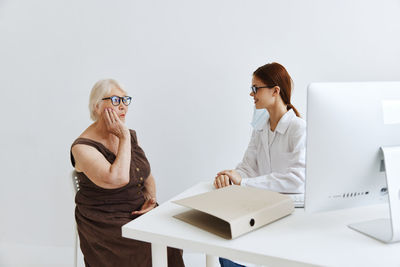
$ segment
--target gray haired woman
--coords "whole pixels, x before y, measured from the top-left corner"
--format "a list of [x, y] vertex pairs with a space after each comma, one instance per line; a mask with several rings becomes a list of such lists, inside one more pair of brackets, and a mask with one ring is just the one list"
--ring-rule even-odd
[[[71, 162], [78, 174], [80, 188], [75, 199], [76, 205], [75, 214], [82, 252], [86, 266], [130, 266], [151, 267], [151, 247], [149, 243], [123, 238], [121, 234], [121, 226], [156, 207], [156, 191], [155, 180], [151, 173], [150, 165], [144, 153], [137, 140], [136, 132], [127, 128], [125, 124], [125, 118], [132, 99], [116, 81], [111, 79], [97, 81], [91, 92], [89, 104], [90, 116], [94, 121], [74, 142], [71, 147]], [[168, 248], [168, 266], [184, 266], [181, 250]]]

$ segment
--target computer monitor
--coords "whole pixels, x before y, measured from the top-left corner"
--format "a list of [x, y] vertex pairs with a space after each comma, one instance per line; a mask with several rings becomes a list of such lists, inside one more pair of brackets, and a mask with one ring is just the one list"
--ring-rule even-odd
[[[388, 200], [387, 171], [389, 160], [399, 163], [390, 165], [393, 174], [389, 184], [390, 203], [394, 212], [397, 206], [397, 214], [391, 214], [393, 220], [376, 222], [365, 231], [376, 231], [376, 228], [389, 228], [383, 233], [384, 237], [378, 237], [373, 234], [366, 234], [385, 242], [393, 242], [392, 238], [400, 240], [400, 166], [400, 122], [400, 82], [367, 82], [357, 83], [313, 83], [308, 86], [307, 107], [307, 136], [306, 169], [305, 208], [306, 212], [312, 212], [325, 211], [379, 203], [383, 203]], [[391, 228], [394, 219], [398, 225], [398, 230]], [[363, 229], [352, 228], [363, 233]], [[398, 176], [393, 178], [396, 172]]]

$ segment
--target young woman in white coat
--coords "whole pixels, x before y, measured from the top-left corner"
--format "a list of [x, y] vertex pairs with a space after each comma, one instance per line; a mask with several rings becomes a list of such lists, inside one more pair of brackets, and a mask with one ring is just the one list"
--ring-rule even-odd
[[[231, 184], [261, 188], [283, 193], [304, 193], [305, 169], [305, 154], [306, 124], [296, 109], [291, 103], [291, 97], [293, 82], [286, 69], [278, 63], [270, 63], [258, 68], [253, 74], [250, 96], [254, 99], [256, 109], [255, 114], [260, 114], [264, 120], [253, 121], [254, 128], [251, 139], [242, 161], [235, 169], [221, 171], [215, 176], [214, 185], [217, 189]], [[220, 257], [221, 267], [238, 266], [244, 266]], [[266, 115], [261, 114], [264, 110]]]

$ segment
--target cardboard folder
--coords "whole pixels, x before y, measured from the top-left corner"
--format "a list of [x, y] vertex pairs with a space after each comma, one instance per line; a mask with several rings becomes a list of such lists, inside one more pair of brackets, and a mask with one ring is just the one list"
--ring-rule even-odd
[[175, 203], [191, 209], [190, 210], [173, 216], [174, 217], [188, 223], [227, 239], [232, 239], [268, 224], [290, 214], [294, 211], [293, 200], [289, 197], [272, 191], [255, 188], [232, 185], [227, 187], [179, 200], [173, 201]]

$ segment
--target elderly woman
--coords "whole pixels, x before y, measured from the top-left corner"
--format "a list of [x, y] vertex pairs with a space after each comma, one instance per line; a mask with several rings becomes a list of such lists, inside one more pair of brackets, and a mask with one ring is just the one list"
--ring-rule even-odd
[[[156, 192], [155, 181], [150, 170], [150, 165], [144, 152], [138, 144], [135, 131], [127, 128], [125, 124], [125, 118], [132, 99], [114, 79], [99, 80], [94, 86], [91, 92], [89, 105], [90, 115], [94, 122], [75, 141], [71, 147], [71, 161], [78, 174], [80, 189], [76, 195], [76, 207], [75, 214], [81, 246], [86, 266], [130, 266], [151, 267], [151, 244], [139, 241], [123, 238], [121, 234], [121, 226], [156, 207]], [[176, 249], [168, 248], [168, 266], [183, 266], [182, 251]]]

